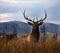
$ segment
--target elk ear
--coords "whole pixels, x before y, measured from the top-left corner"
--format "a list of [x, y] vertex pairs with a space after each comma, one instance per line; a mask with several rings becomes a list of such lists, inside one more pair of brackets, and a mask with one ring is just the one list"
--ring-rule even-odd
[[44, 22], [40, 22], [39, 24], [38, 22], [38, 25], [42, 25], [43, 23]]
[[29, 22], [28, 23], [29, 25], [33, 25], [33, 23]]

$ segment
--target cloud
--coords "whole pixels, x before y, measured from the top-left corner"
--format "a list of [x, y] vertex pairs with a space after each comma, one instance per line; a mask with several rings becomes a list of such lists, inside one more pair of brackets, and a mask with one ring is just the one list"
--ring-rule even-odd
[[0, 22], [5, 22], [12, 21], [16, 20], [15, 21], [19, 20], [17, 21], [24, 21], [24, 19], [22, 13], [18, 12], [20, 13], [1, 13], [0, 16]]
[[7, 13], [3, 13], [5, 14], [0, 14], [0, 20], [4, 19], [8, 19], [14, 15]]
[[12, 21], [14, 20], [0, 20], [0, 22], [7, 22]]
[[[43, 9], [46, 9], [54, 6], [57, 5], [58, 0], [0, 0], [0, 13], [15, 13], [15, 12], [21, 11], [22, 9], [26, 8], [26, 9], [32, 9], [33, 7], [34, 9], [38, 7], [38, 8], [43, 8]], [[35, 7], [35, 8], [34, 7]]]
[[25, 1], [23, 2], [27, 1], [31, 2], [30, 1], [36, 2], [34, 1], [39, 1], [43, 3], [52, 2], [58, 2], [60, 0], [0, 0], [1, 1], [10, 2], [14, 2]]
[[60, 1], [58, 0], [1, 0], [1, 2], [3, 2], [4, 4], [4, 2], [8, 4], [14, 5], [18, 5], [21, 4], [19, 5], [24, 7], [25, 6], [32, 6], [36, 4], [40, 4], [40, 6], [42, 6], [49, 7], [54, 5], [58, 3]]
[[[20, 11], [20, 12], [26, 8], [27, 9], [30, 11], [33, 11], [35, 9], [36, 10], [41, 9], [39, 10], [44, 9], [42, 10], [50, 8], [57, 5], [59, 1], [60, 0], [0, 0], [0, 13], [15, 13]], [[35, 12], [34, 11], [34, 13], [35, 13]]]
[[50, 23], [59, 24], [60, 26], [60, 21], [55, 20], [57, 21], [51, 21], [49, 20], [44, 22]]
[[[5, 20], [8, 21], [9, 20], [10, 21], [10, 20], [20, 20], [20, 21], [25, 21], [25, 19], [23, 18], [23, 15], [22, 15], [23, 11], [26, 8], [26, 12], [27, 14], [32, 19], [36, 17], [40, 19], [40, 17], [43, 17], [45, 8], [46, 9], [48, 16], [46, 20], [48, 20], [52, 22], [53, 21], [55, 23], [55, 21], [60, 21], [60, 18], [59, 17], [60, 17], [59, 13], [60, 14], [60, 7], [59, 6], [60, 6], [60, 3], [59, 4], [60, 0], [0, 0], [0, 21], [5, 21]], [[57, 24], [58, 22], [56, 22]], [[60, 22], [59, 23], [60, 23]]]

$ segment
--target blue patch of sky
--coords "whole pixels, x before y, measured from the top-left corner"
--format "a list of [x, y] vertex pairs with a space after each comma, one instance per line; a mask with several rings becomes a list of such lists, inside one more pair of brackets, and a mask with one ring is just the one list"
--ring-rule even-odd
[[48, 14], [49, 20], [55, 21], [58, 20], [59, 22], [60, 18], [60, 9], [59, 5], [55, 5], [57, 6], [52, 7], [49, 9], [48, 10]]

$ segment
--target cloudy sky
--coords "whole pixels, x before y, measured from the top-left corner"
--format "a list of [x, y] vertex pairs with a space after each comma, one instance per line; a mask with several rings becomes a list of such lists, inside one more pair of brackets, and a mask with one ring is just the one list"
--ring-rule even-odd
[[36, 18], [41, 19], [39, 18], [44, 17], [44, 13], [46, 9], [47, 13], [47, 19], [44, 21], [47, 22], [53, 23], [60, 24], [60, 0], [0, 0], [0, 22], [14, 21], [12, 20], [17, 21], [21, 21], [26, 22], [26, 21], [23, 16], [23, 12], [25, 8], [26, 9], [26, 13], [30, 19]]

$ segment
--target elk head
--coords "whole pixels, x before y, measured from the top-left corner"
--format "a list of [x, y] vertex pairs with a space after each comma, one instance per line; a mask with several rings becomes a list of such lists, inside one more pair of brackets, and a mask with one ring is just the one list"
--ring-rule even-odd
[[23, 15], [26, 20], [28, 20], [28, 24], [33, 26], [33, 29], [36, 29], [40, 26], [38, 25], [42, 25], [44, 20], [46, 19], [47, 15], [46, 10], [45, 12], [45, 16], [42, 20], [42, 17], [39, 21], [37, 18], [37, 21], [33, 20], [32, 20], [29, 18], [28, 17], [25, 13], [25, 11], [24, 9]]

